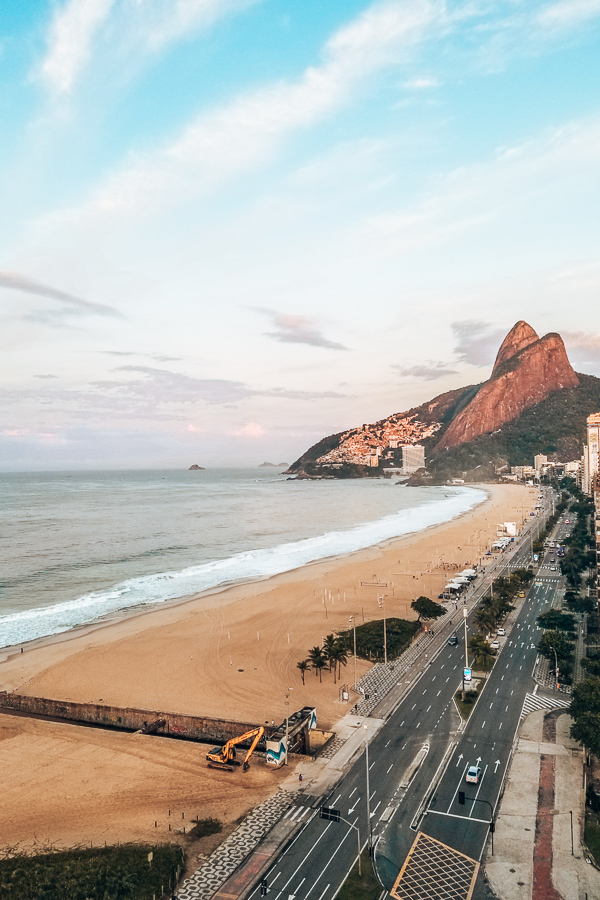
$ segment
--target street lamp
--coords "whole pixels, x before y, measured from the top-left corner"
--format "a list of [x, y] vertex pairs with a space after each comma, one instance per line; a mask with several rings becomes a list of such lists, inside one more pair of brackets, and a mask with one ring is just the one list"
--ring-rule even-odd
[[555, 656], [555, 670], [556, 688], [560, 690], [559, 681], [559, 674], [557, 658], [557, 653], [555, 648], [552, 648]]
[[468, 667], [468, 646], [467, 625], [467, 621], [468, 611], [466, 607], [463, 607], [464, 634], [465, 650], [465, 669], [463, 669], [462, 690], [462, 700], [464, 703], [465, 697], [465, 671]]
[[355, 622], [356, 616], [355, 614], [349, 617], [349, 624], [353, 626], [354, 646], [354, 687], [356, 691], [357, 675], [357, 670], [356, 640], [356, 627]]
[[289, 703], [290, 691], [294, 689], [289, 687], [286, 696], [285, 704], [286, 706], [286, 719], [285, 742], [285, 765], [289, 764], [288, 763], [288, 742], [289, 720]]
[[370, 805], [370, 788], [369, 775], [368, 730], [368, 726], [364, 724], [366, 743], [365, 747], [366, 763], [366, 792], [367, 808], [368, 830], [368, 843], [369, 855], [371, 854], [372, 842], [371, 824]]
[[381, 595], [381, 597], [378, 596], [378, 604], [380, 609], [383, 609], [383, 625], [384, 647], [384, 664], [387, 664], [387, 645], [386, 622], [385, 599], [384, 595]]

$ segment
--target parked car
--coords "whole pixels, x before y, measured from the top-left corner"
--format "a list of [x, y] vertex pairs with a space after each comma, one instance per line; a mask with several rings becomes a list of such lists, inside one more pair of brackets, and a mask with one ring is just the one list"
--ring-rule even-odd
[[498, 636], [505, 636], [505, 630], [503, 627], [499, 627], [497, 631]]
[[520, 598], [524, 598], [525, 597], [525, 593], [526, 592], [522, 591], [518, 593]]
[[481, 773], [481, 766], [470, 766], [467, 771], [466, 778], [466, 782], [471, 783], [478, 784]]
[[500, 644], [498, 640], [496, 640], [496, 639], [492, 641], [491, 646], [492, 649], [497, 650], [500, 648]]

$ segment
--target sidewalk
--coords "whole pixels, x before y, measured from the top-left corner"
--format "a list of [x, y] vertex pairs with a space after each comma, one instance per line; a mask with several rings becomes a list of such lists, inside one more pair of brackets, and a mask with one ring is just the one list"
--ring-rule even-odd
[[[489, 856], [485, 862], [485, 871], [490, 887], [501, 900], [585, 900], [600, 897], [600, 872], [587, 861], [581, 843], [585, 811], [583, 780], [584, 759], [582, 749], [569, 736], [570, 718], [564, 710], [533, 712], [524, 720], [505, 786], [505, 791], [496, 821], [494, 840], [494, 856]], [[573, 853], [571, 843], [571, 813], [573, 822]]]
[[[194, 874], [179, 886], [176, 897], [186, 900], [243, 900], [282, 849], [293, 840], [308, 819], [325, 801], [340, 779], [363, 750], [367, 739], [371, 741], [398, 704], [446, 644], [449, 635], [463, 625], [463, 605], [460, 601], [456, 607], [452, 606], [434, 627], [435, 634], [422, 634], [412, 646], [394, 662], [374, 666], [356, 686], [364, 689], [353, 713], [349, 713], [336, 723], [336, 738], [316, 759], [307, 758], [290, 765], [290, 772], [275, 795], [251, 813], [246, 819]], [[469, 588], [465, 598], [469, 614], [489, 588], [491, 580], [510, 565], [520, 543], [509, 553], [499, 555], [484, 568], [479, 585]], [[270, 815], [272, 809], [279, 809], [278, 820], [263, 828], [263, 806]], [[304, 807], [301, 815], [297, 815], [298, 807]]]

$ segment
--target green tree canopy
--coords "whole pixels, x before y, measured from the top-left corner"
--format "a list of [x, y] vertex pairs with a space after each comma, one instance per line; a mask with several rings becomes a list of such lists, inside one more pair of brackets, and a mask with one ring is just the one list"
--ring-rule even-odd
[[553, 662], [558, 658], [558, 661], [570, 659], [573, 649], [572, 643], [564, 632], [556, 630], [549, 630], [544, 633], [538, 644], [537, 649], [541, 655]]
[[562, 613], [556, 609], [551, 609], [541, 614], [537, 618], [537, 622], [540, 627], [547, 630], [556, 630], [573, 633], [575, 629], [575, 626], [572, 614], [568, 613]]
[[421, 596], [411, 602], [411, 608], [417, 612], [419, 620], [424, 619], [428, 620], [435, 619], [445, 614], [446, 610], [441, 604], [439, 604], [424, 596]]
[[574, 687], [569, 712], [574, 721], [571, 730], [571, 736], [582, 744], [595, 756], [600, 760], [600, 677], [596, 675], [588, 675], [584, 680]]

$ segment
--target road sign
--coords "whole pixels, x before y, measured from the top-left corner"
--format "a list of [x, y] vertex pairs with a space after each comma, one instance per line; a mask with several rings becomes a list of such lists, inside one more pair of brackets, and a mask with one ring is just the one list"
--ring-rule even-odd
[[472, 672], [471, 668], [464, 667], [464, 682], [469, 681], [469, 683], [472, 679]]
[[341, 818], [340, 810], [332, 808], [324, 807], [320, 807], [320, 818], [332, 821], [339, 822]]

